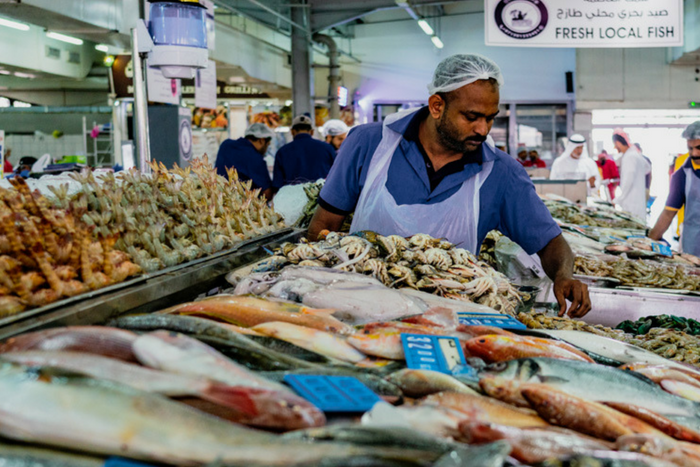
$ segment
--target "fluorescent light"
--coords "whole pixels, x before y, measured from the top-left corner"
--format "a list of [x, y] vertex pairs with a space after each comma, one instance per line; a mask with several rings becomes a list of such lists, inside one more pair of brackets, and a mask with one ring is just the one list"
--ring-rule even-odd
[[16, 77], [28, 79], [33, 79], [37, 76], [32, 74], [20, 72], [14, 72], [14, 74]]
[[10, 75], [11, 73], [10, 71], [6, 70], [0, 70], [0, 75]]
[[433, 36], [432, 35], [431, 40], [435, 46], [436, 47], [441, 50], [444, 46], [443, 42], [442, 42], [438, 36]]
[[0, 18], [0, 25], [2, 26], [9, 27], [15, 29], [24, 31], [28, 31], [30, 29], [29, 25], [23, 23], [17, 22], [3, 18]]
[[84, 40], [54, 32], [47, 32], [46, 35], [49, 38], [76, 45], [82, 45]]
[[431, 36], [435, 33], [433, 29], [425, 20], [421, 19], [422, 20], [418, 20], [418, 24], [423, 31], [428, 35]]
[[108, 46], [104, 44], [99, 44], [95, 46], [95, 49], [101, 52], [107, 53], [109, 50]]

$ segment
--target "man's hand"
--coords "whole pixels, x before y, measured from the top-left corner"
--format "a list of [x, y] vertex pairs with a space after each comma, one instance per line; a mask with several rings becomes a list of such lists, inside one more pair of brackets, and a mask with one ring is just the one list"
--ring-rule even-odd
[[572, 303], [568, 311], [568, 315], [573, 318], [580, 318], [587, 314], [591, 309], [591, 303], [587, 285], [580, 281], [575, 279], [559, 279], [554, 281], [554, 293], [557, 301], [560, 307], [559, 316], [562, 317], [567, 313], [566, 298]]

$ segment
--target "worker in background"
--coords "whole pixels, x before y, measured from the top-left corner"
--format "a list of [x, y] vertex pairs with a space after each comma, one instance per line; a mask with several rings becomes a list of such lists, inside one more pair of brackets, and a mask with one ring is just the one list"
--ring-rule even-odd
[[293, 119], [291, 130], [293, 141], [281, 147], [276, 154], [273, 171], [273, 188], [278, 191], [282, 186], [309, 182], [326, 178], [337, 154], [335, 150], [330, 144], [312, 138], [314, 132], [312, 119], [304, 114]]
[[630, 213], [641, 220], [646, 220], [646, 175], [651, 172], [651, 165], [644, 159], [639, 151], [630, 142], [629, 136], [623, 130], [615, 129], [613, 136], [613, 142], [619, 154], [617, 160], [620, 176], [620, 195], [616, 197], [616, 204], [620, 206], [623, 210]]
[[525, 166], [525, 165], [528, 160], [528, 152], [527, 147], [523, 146], [522, 146], [518, 148], [517, 157], [518, 162], [522, 165]]
[[[648, 201], [650, 197], [650, 189], [652, 181], [652, 173], [651, 171], [645, 176], [646, 196], [646, 200]], [[652, 161], [645, 155], [644, 155], [641, 147], [639, 143], [634, 143], [634, 145], [641, 155], [646, 160], [650, 167], [652, 167]]]
[[550, 179], [555, 180], [586, 180], [589, 195], [595, 193], [595, 189], [600, 183], [600, 174], [596, 164], [585, 152], [585, 148], [586, 138], [579, 134], [574, 134], [568, 140], [564, 151], [553, 163], [551, 168]]
[[656, 240], [660, 240], [671, 224], [676, 214], [681, 207], [685, 207], [685, 213], [683, 227], [681, 235], [681, 245], [682, 251], [700, 257], [700, 120], [688, 125], [682, 135], [687, 141], [689, 153], [689, 158], [680, 170], [676, 171], [671, 178], [670, 189], [665, 208], [648, 236]]
[[5, 176], [13, 172], [13, 167], [11, 163], [9, 161], [12, 151], [10, 148], [6, 148], [5, 154], [4, 157], [4, 165], [3, 172]]
[[539, 158], [539, 153], [537, 149], [533, 147], [528, 150], [528, 160], [524, 163], [524, 167], [542, 168], [546, 168], [546, 162]]
[[606, 185], [610, 195], [610, 200], [613, 201], [615, 197], [615, 190], [619, 183], [619, 179], [620, 177], [617, 165], [613, 158], [610, 156], [604, 148], [601, 153], [598, 155], [597, 164], [603, 180], [603, 185]]
[[337, 152], [340, 148], [340, 147], [346, 138], [349, 131], [348, 126], [342, 120], [336, 119], [331, 119], [325, 123], [321, 130], [322, 134], [325, 138], [326, 143], [330, 144]]
[[488, 135], [499, 112], [500, 88], [504, 82], [499, 66], [484, 56], [459, 53], [446, 58], [436, 67], [432, 82], [428, 85], [429, 97], [427, 106], [390, 115], [382, 122], [361, 125], [353, 129], [344, 143], [318, 198], [318, 206], [308, 230], [308, 238], [315, 241], [323, 230], [338, 231], [349, 213], [354, 212], [351, 231], [371, 230], [383, 235], [409, 236], [422, 233], [441, 238], [477, 254], [487, 233], [496, 227], [530, 254], [538, 253], [544, 270], [554, 283], [553, 288], [562, 316], [567, 312], [566, 298], [572, 302], [568, 312], [571, 316], [583, 316], [591, 309], [587, 285], [573, 278], [573, 253], [521, 164], [488, 142]]
[[33, 165], [37, 162], [38, 159], [32, 156], [23, 156], [19, 161], [17, 165], [14, 170], [15, 174], [16, 174], [24, 178], [28, 178], [32, 170]]
[[215, 167], [219, 175], [227, 177], [227, 169], [233, 168], [237, 171], [239, 180], [243, 181], [252, 180], [252, 189], [259, 188], [267, 200], [271, 200], [273, 195], [270, 177], [264, 157], [274, 136], [274, 132], [268, 127], [261, 123], [254, 123], [246, 129], [243, 137], [236, 140], [228, 139], [221, 144], [216, 158]]

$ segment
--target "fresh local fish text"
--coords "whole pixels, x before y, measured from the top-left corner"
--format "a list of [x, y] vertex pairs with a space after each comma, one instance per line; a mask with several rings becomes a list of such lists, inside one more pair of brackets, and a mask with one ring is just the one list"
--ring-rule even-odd
[[655, 27], [651, 26], [647, 28], [646, 35], [644, 35], [641, 27], [622, 27], [616, 28], [612, 27], [604, 28], [596, 28], [590, 27], [557, 27], [555, 31], [555, 37], [558, 39], [591, 39], [595, 38], [602, 39], [626, 39], [659, 38], [675, 37], [675, 32], [674, 27]]

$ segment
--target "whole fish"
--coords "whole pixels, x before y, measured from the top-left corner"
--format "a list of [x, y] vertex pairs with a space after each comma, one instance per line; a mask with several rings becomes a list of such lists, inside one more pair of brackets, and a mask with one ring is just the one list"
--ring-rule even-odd
[[401, 452], [387, 448], [367, 448], [338, 443], [320, 443], [315, 445], [289, 440], [282, 440], [274, 435], [250, 429], [208, 416], [161, 396], [87, 378], [49, 378], [10, 364], [0, 367], [0, 410], [4, 414], [0, 429], [0, 435], [15, 440], [61, 447], [106, 455], [117, 455], [137, 459], [180, 465], [199, 465], [218, 462], [228, 465], [268, 466], [313, 465], [327, 459], [349, 459], [359, 456], [372, 456], [429, 461], [435, 454], [408, 450]]
[[466, 420], [468, 415], [448, 408], [435, 405], [403, 405], [396, 407], [387, 403], [376, 403], [372, 409], [363, 415], [361, 421], [362, 425], [367, 427], [396, 428], [407, 428], [440, 437], [447, 438], [453, 438], [459, 435], [458, 427], [460, 422]]
[[270, 372], [263, 372], [258, 373], [265, 378], [273, 381], [282, 382], [287, 375], [312, 375], [335, 376], [350, 376], [358, 379], [374, 392], [381, 396], [387, 396], [394, 397], [399, 399], [403, 397], [403, 394], [399, 387], [394, 384], [366, 371], [350, 368], [321, 367], [313, 369], [303, 369], [290, 371]]
[[658, 384], [663, 380], [673, 380], [682, 382], [700, 387], [700, 374], [692, 370], [688, 370], [677, 367], [673, 367], [666, 365], [654, 365], [643, 363], [628, 363], [620, 367], [620, 369], [634, 371], [645, 376]]
[[688, 383], [675, 380], [661, 380], [659, 383], [663, 389], [670, 393], [695, 402], [700, 402], [700, 386], [693, 384], [688, 384]]
[[449, 308], [443, 307], [432, 307], [423, 314], [407, 318], [402, 318], [400, 322], [442, 328], [448, 330], [454, 330], [460, 325], [458, 319], [457, 313]]
[[347, 341], [353, 347], [368, 355], [396, 360], [405, 360], [405, 355], [401, 339], [401, 332], [395, 328], [380, 328], [372, 331], [367, 330], [363, 330], [349, 337]]
[[501, 425], [466, 420], [460, 424], [460, 441], [477, 444], [502, 440], [507, 441], [512, 447], [511, 455], [518, 460], [527, 464], [535, 464], [551, 458], [558, 458], [569, 455], [586, 453], [597, 450], [605, 450], [613, 448], [610, 444], [600, 440], [581, 435], [573, 431], [553, 428], [518, 428]]
[[647, 408], [665, 416], [673, 415], [697, 417], [699, 412], [697, 403], [669, 394], [644, 377], [631, 372], [601, 365], [569, 360], [542, 358], [528, 358], [489, 365], [479, 373], [480, 377], [485, 376], [495, 376], [523, 383], [543, 383], [572, 395], [593, 401], [604, 402], [630, 402], [643, 403]]
[[700, 444], [700, 432], [691, 429], [658, 414], [644, 407], [636, 405], [616, 402], [605, 402], [606, 405], [618, 411], [643, 421], [666, 434], [676, 439]]
[[225, 385], [209, 379], [156, 370], [96, 355], [74, 352], [53, 352], [27, 351], [2, 354], [3, 359], [31, 367], [56, 368], [81, 374], [95, 378], [123, 384], [144, 391], [174, 397], [195, 396], [230, 409], [228, 420], [255, 426], [279, 429], [295, 429], [309, 426], [309, 422], [294, 409], [299, 402], [297, 396], [290, 398], [288, 393], [274, 390]]
[[589, 401], [552, 388], [545, 385], [533, 385], [523, 388], [521, 392], [525, 398], [541, 417], [552, 424], [590, 435], [594, 437], [613, 441], [622, 436], [634, 434], [650, 434], [665, 437], [663, 433], [640, 420], [626, 415], [600, 403]]
[[521, 358], [536, 357], [543, 357], [582, 361], [593, 363], [592, 359], [569, 345], [546, 339], [521, 336], [487, 335], [471, 339], [464, 343], [465, 352], [475, 357], [481, 358], [488, 363], [504, 362]]
[[226, 357], [209, 346], [197, 340], [178, 333], [163, 331], [155, 331], [138, 337], [133, 345], [134, 352], [141, 363], [152, 368], [170, 372], [208, 378], [228, 384], [287, 391], [286, 387], [256, 375]]
[[52, 449], [21, 444], [11, 444], [2, 442], [0, 445], [0, 458], [4, 467], [103, 467], [105, 463], [104, 458], [90, 456], [82, 454], [71, 453]]
[[684, 367], [684, 365], [672, 361], [654, 353], [633, 345], [603, 336], [582, 331], [570, 330], [553, 330], [537, 329], [542, 332], [569, 343], [581, 349], [615, 360], [625, 363], [636, 362], [642, 362], [659, 365], [667, 365], [677, 367]]
[[420, 404], [436, 405], [466, 414], [472, 420], [476, 420], [487, 423], [495, 423], [510, 426], [521, 427], [550, 426], [547, 422], [532, 412], [516, 408], [502, 402], [486, 397], [478, 395], [463, 394], [451, 392], [443, 392], [428, 396], [422, 400]]
[[327, 310], [313, 309], [290, 303], [273, 301], [255, 297], [228, 295], [217, 295], [199, 301], [186, 303], [163, 310], [158, 313], [189, 315], [219, 320], [245, 327], [250, 327], [267, 322], [276, 321], [288, 322], [329, 332], [348, 335], [354, 333], [354, 329], [331, 316], [334, 310]]
[[518, 407], [529, 408], [529, 402], [521, 395], [521, 388], [526, 387], [528, 383], [522, 383], [512, 380], [495, 376], [490, 376], [481, 376], [479, 380], [479, 385], [484, 393], [496, 399]]
[[388, 375], [385, 379], [399, 387], [406, 396], [417, 398], [444, 391], [449, 391], [474, 395], [478, 395], [478, 393], [451, 376], [443, 373], [427, 370], [404, 369]]
[[355, 363], [363, 360], [366, 356], [347, 343], [345, 340], [335, 335], [315, 329], [296, 325], [284, 322], [269, 322], [254, 326], [252, 329], [261, 334], [290, 342], [301, 347], [329, 357], [348, 362]]
[[75, 351], [92, 353], [127, 361], [137, 361], [131, 349], [133, 343], [137, 337], [135, 333], [124, 330], [101, 326], [69, 326], [28, 333], [12, 337], [0, 344], [0, 353], [15, 351], [35, 350], [56, 351]]
[[618, 451], [625, 452], [625, 451], [641, 453], [672, 462], [681, 467], [696, 467], [700, 462], [700, 454], [693, 449], [671, 439], [662, 438], [654, 436], [637, 434], [624, 436], [617, 439], [615, 444]]
[[301, 440], [315, 442], [331, 441], [366, 446], [381, 446], [392, 447], [409, 446], [413, 449], [447, 455], [462, 461], [460, 463], [442, 464], [438, 461], [434, 466], [444, 466], [497, 467], [501, 467], [506, 457], [511, 452], [508, 443], [494, 443], [484, 446], [467, 446], [412, 429], [397, 427], [371, 427], [354, 424], [350, 425], [343, 424], [304, 430], [287, 433], [281, 437], [285, 439]]
[[256, 340], [259, 336], [243, 335], [233, 326], [207, 319], [190, 316], [159, 314], [154, 313], [146, 315], [123, 317], [110, 321], [109, 325], [120, 328], [138, 331], [148, 331], [165, 330], [183, 333], [201, 339], [214, 346], [226, 348], [226, 352], [231, 358], [257, 370], [273, 371], [315, 367], [313, 364], [267, 347]]

